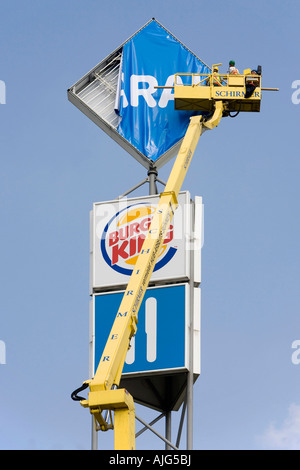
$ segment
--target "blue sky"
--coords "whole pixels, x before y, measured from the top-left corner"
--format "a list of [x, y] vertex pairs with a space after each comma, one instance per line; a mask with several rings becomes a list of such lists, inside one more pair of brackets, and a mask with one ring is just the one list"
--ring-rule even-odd
[[[202, 372], [194, 388], [194, 449], [300, 449], [300, 365], [292, 363], [292, 343], [300, 338], [299, 135], [300, 106], [292, 102], [293, 82], [300, 79], [299, 54], [299, 1], [206, 2], [190, 0], [187, 4], [177, 0], [121, 1], [12, 0], [1, 4], [0, 27], [1, 79], [6, 84], [6, 104], [0, 104], [0, 221], [0, 339], [6, 350], [6, 364], [0, 364], [0, 449], [89, 449], [91, 425], [89, 412], [70, 400], [70, 392], [88, 377], [89, 213], [93, 202], [113, 199], [145, 177], [145, 169], [72, 105], [67, 99], [67, 89], [154, 16], [159, 21], [206, 63], [223, 62], [225, 71], [229, 59], [234, 58], [240, 69], [262, 64], [264, 86], [279, 87], [281, 92], [264, 94], [260, 113], [224, 119], [216, 130], [205, 134], [199, 143], [183, 188], [203, 198], [205, 214], [205, 240], [202, 255]], [[137, 441], [137, 448], [164, 448], [163, 443], [147, 433]], [[112, 433], [101, 433], [98, 448], [112, 448]], [[171, 168], [172, 161], [160, 170], [159, 176], [166, 181]], [[150, 419], [156, 415], [146, 409], [144, 415]], [[144, 195], [145, 187], [136, 194]]]

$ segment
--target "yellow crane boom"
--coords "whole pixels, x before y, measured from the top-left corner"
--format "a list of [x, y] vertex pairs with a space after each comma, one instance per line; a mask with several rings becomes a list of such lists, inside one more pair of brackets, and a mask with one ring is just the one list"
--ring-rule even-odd
[[[203, 128], [212, 129], [218, 125], [222, 117], [228, 115], [232, 111], [241, 111], [256, 112], [260, 110], [261, 92], [261, 80], [260, 76], [255, 75], [255, 94], [247, 95], [248, 81], [253, 82], [253, 77], [245, 70], [244, 75], [234, 76], [222, 76], [222, 86], [215, 86], [213, 78], [215, 74], [175, 74], [174, 95], [175, 109], [207, 111], [211, 117], [196, 116], [192, 117], [169, 177], [165, 190], [161, 195], [146, 238], [143, 245], [117, 313], [105, 347], [94, 377], [84, 382], [83, 386], [73, 392], [72, 398], [80, 402], [83, 407], [88, 407], [94, 418], [96, 430], [105, 430], [114, 428], [115, 444], [115, 449], [122, 450], [135, 449], [135, 410], [133, 398], [125, 389], [118, 389], [128, 349], [130, 344], [130, 339], [136, 334], [138, 319], [138, 312], [148, 285], [165, 237], [177, 206], [177, 198], [181, 188]], [[176, 75], [191, 76], [190, 84], [176, 83]], [[79, 391], [89, 387], [88, 400], [78, 396]], [[110, 420], [102, 413], [106, 411], [110, 416]], [[112, 410], [114, 414], [114, 424], [112, 418]], [[197, 80], [195, 85], [194, 80], [196, 75]], [[208, 86], [201, 86], [206, 82]]]
[[[73, 392], [73, 399], [78, 399], [83, 407], [88, 407], [94, 418], [96, 430], [106, 430], [114, 427], [115, 449], [126, 450], [135, 448], [135, 409], [132, 396], [124, 389], [115, 389], [119, 384], [131, 337], [137, 332], [138, 312], [148, 285], [165, 237], [177, 206], [177, 198], [202, 131], [202, 125], [211, 128], [217, 126], [222, 116], [223, 107], [221, 102], [216, 104], [216, 109], [211, 119], [205, 123], [201, 115], [192, 117], [170, 175], [165, 190], [161, 195], [146, 238], [144, 242], [117, 313], [105, 347], [94, 377], [90, 380], [84, 382], [83, 386]], [[114, 425], [102, 416], [104, 410], [114, 411]], [[88, 387], [90, 389], [87, 401], [77, 396], [78, 391]]]

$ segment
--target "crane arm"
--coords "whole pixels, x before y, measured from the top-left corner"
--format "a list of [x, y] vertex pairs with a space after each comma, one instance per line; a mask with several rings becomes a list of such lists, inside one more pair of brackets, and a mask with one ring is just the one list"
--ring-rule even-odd
[[113, 427], [102, 416], [102, 410], [113, 410], [115, 418], [115, 449], [134, 449], [134, 405], [133, 400], [126, 390], [122, 389], [114, 390], [114, 386], [118, 387], [121, 377], [124, 364], [129, 346], [130, 340], [137, 330], [138, 312], [148, 285], [165, 237], [178, 204], [177, 199], [196, 147], [204, 126], [210, 129], [217, 126], [222, 116], [223, 108], [222, 102], [217, 102], [213, 116], [207, 122], [200, 115], [192, 117], [170, 175], [164, 192], [160, 195], [160, 199], [147, 234], [116, 316], [94, 378], [83, 383], [90, 388], [88, 400], [80, 400], [81, 405], [89, 408], [95, 419], [96, 429], [106, 430]]
[[197, 116], [192, 119], [165, 189], [161, 196], [139, 256], [131, 276], [118, 311], [106, 345], [93, 381], [92, 388], [97, 382], [97, 389], [109, 389], [114, 385], [118, 385], [120, 378], [118, 371], [122, 362], [122, 370], [128, 348], [128, 340], [136, 333], [137, 314], [150, 280], [155, 264], [175, 210], [177, 206], [177, 197], [201, 132], [201, 117]]

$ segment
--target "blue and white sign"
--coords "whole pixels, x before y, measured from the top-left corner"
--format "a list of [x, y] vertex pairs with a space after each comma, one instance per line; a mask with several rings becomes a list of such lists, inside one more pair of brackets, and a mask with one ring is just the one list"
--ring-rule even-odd
[[[146, 237], [156, 208], [159, 201], [159, 195], [94, 203], [91, 213], [91, 240], [90, 253], [91, 257], [90, 276], [90, 295], [95, 291], [113, 289], [123, 289], [128, 283], [144, 241]], [[178, 193], [178, 205], [168, 231], [165, 238], [150, 281], [162, 284], [168, 282], [180, 282], [187, 281], [191, 276], [191, 250], [193, 247], [195, 272], [194, 276], [196, 284], [201, 282], [201, 254], [203, 222], [203, 209], [202, 198], [196, 197], [194, 203], [188, 191]]]
[[172, 87], [174, 83], [174, 74], [187, 72], [194, 73], [209, 73], [209, 68], [180, 42], [154, 19], [123, 45], [120, 73], [121, 81], [117, 98], [117, 110], [121, 118], [117, 132], [148, 158], [151, 162], [155, 162], [167, 151], [183, 138], [189, 123], [189, 117], [196, 113], [174, 110], [174, 94], [172, 88], [159, 89], [155, 87], [160, 86]]
[[[181, 141], [186, 131], [191, 116], [200, 112], [180, 111], [174, 110], [174, 73], [210, 73], [210, 68], [160, 24], [156, 20], [152, 19], [114, 51], [68, 89], [68, 99], [131, 155], [147, 168], [154, 165], [158, 169], [178, 153]], [[158, 86], [166, 87], [162, 89], [155, 88]]]
[[[148, 288], [144, 297], [138, 316], [138, 327], [136, 335], [132, 339], [131, 346], [126, 358], [123, 374], [141, 374], [148, 375], [153, 372], [188, 370], [188, 364], [189, 342], [188, 338], [189, 310], [189, 284], [182, 284], [173, 286]], [[94, 348], [93, 355], [94, 373], [99, 363], [115, 317], [123, 297], [123, 292], [113, 292], [93, 295], [93, 302]], [[200, 323], [200, 305], [197, 301], [197, 308], [193, 309], [197, 318], [195, 322], [198, 332]], [[200, 335], [194, 337], [195, 347], [199, 353]]]

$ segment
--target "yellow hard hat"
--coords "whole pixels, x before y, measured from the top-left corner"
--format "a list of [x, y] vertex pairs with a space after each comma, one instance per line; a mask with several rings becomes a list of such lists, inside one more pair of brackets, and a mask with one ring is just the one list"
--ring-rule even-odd
[[214, 67], [214, 70], [212, 70], [218, 72], [219, 70], [219, 68], [218, 67]]

